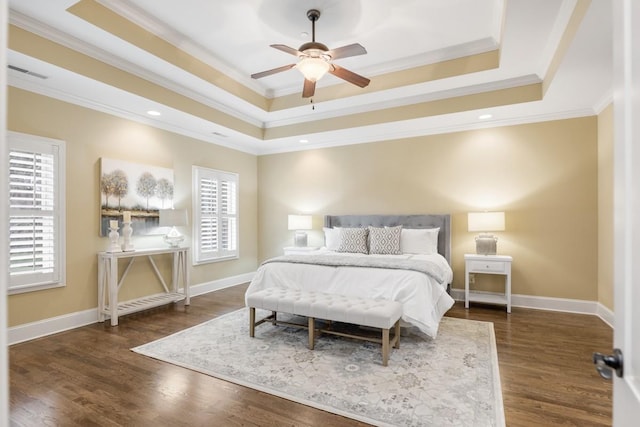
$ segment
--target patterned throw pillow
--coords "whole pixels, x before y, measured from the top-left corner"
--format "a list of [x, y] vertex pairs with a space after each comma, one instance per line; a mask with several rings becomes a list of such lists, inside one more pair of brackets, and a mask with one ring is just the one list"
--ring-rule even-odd
[[337, 250], [338, 252], [361, 253], [368, 254], [367, 241], [367, 228], [342, 228], [340, 234], [340, 242]]
[[380, 228], [368, 226], [369, 238], [369, 254], [390, 254], [397, 255], [402, 254], [400, 246], [402, 226]]

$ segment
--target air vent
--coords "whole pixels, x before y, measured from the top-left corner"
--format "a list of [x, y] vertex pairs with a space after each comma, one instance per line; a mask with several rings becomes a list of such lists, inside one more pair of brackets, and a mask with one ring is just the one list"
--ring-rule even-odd
[[8, 67], [10, 69], [25, 74], [42, 79], [46, 79], [49, 77], [44, 75], [34, 72], [15, 66], [9, 64]]

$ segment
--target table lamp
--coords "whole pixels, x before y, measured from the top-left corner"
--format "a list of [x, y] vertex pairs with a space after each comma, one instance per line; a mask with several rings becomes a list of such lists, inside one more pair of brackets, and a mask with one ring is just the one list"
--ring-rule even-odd
[[312, 215], [288, 215], [288, 230], [295, 230], [294, 245], [297, 247], [307, 247], [307, 234], [304, 230], [312, 230]]
[[479, 231], [480, 233], [476, 238], [476, 253], [482, 255], [495, 255], [497, 251], [497, 237], [489, 233], [492, 231], [505, 231], [505, 216], [504, 212], [470, 212], [468, 215], [468, 231]]

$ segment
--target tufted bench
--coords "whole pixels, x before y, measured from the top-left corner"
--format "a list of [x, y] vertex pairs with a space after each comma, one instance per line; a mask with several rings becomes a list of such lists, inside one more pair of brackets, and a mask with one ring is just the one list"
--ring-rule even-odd
[[[321, 333], [325, 333], [381, 343], [382, 349], [383, 365], [387, 367], [390, 347], [399, 348], [400, 334], [400, 325], [399, 321], [402, 314], [402, 306], [399, 302], [387, 300], [378, 300], [316, 292], [291, 289], [272, 288], [263, 290], [247, 295], [246, 300], [247, 305], [250, 309], [250, 336], [254, 337], [255, 327], [267, 321], [271, 322], [308, 328], [309, 349], [313, 350], [316, 330], [315, 319], [320, 319], [382, 329], [382, 338], [373, 338], [336, 331], [329, 329], [317, 329]], [[281, 312], [308, 317], [308, 326], [277, 320], [277, 312]], [[272, 311], [272, 315], [258, 321], [254, 318], [256, 308]], [[393, 326], [395, 336], [390, 340], [390, 330]]]

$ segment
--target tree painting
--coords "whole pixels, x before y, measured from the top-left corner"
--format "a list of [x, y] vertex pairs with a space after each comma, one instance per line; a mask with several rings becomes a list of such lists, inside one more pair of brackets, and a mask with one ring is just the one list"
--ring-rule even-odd
[[157, 183], [157, 181], [152, 174], [148, 172], [143, 172], [140, 176], [137, 182], [137, 189], [136, 187], [137, 194], [146, 199], [146, 209], [149, 210], [149, 198], [155, 195]]
[[128, 192], [128, 179], [124, 171], [117, 169], [109, 173], [103, 173], [101, 177], [101, 192], [105, 195], [106, 199], [105, 205], [109, 207], [109, 197], [112, 196], [117, 197], [118, 201], [118, 209], [120, 209], [122, 198], [126, 196]]
[[164, 209], [165, 207], [165, 200], [169, 199], [169, 200], [173, 199], [173, 192], [174, 190], [173, 185], [170, 181], [165, 178], [158, 178], [155, 192], [156, 197], [160, 199], [161, 203], [161, 208]]
[[171, 169], [117, 160], [102, 158], [100, 162], [100, 180], [101, 210], [100, 233], [102, 237], [108, 235], [109, 220], [121, 220], [124, 211], [131, 211], [133, 234], [153, 234], [157, 233], [159, 209], [173, 206], [172, 200], [174, 195], [173, 170]]

